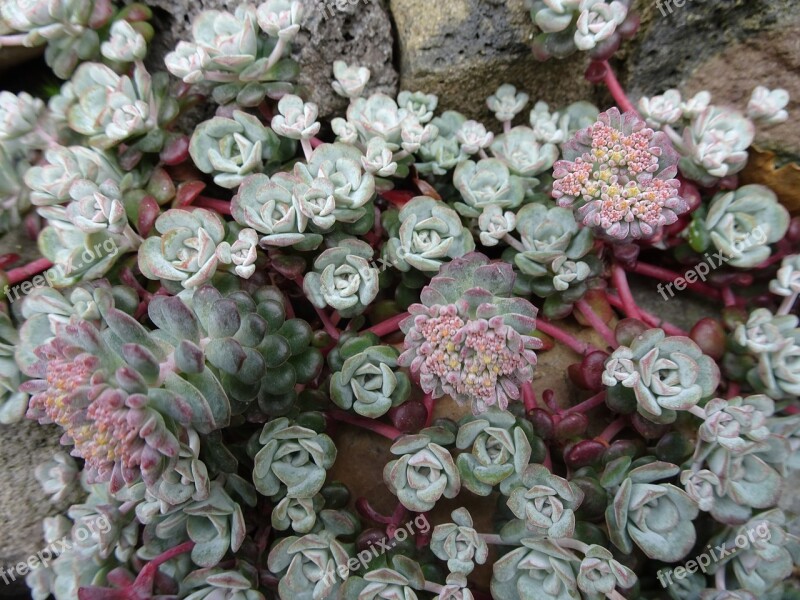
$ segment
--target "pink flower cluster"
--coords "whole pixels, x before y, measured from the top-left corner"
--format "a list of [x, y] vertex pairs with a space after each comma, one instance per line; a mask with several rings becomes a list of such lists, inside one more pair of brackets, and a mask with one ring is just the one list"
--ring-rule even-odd
[[504, 323], [502, 315], [487, 319], [479, 318], [471, 320], [461, 314], [457, 305], [436, 305], [429, 307], [416, 303], [409, 310], [413, 324], [406, 336], [406, 351], [400, 356], [399, 364], [410, 367], [413, 374], [418, 372], [421, 388], [435, 397], [449, 395], [459, 402], [472, 402], [474, 412], [479, 413], [494, 405], [506, 410], [509, 400], [520, 398], [519, 385], [532, 379], [536, 357], [533, 351], [534, 339], [520, 334]]
[[646, 239], [657, 235], [663, 226], [674, 223], [680, 214], [688, 210], [688, 204], [678, 195], [680, 182], [673, 178], [677, 171], [677, 155], [664, 134], [650, 129], [633, 112], [622, 115], [615, 108], [599, 116], [598, 122], [578, 133], [565, 150], [565, 158], [572, 156], [573, 160], [562, 160], [555, 163], [553, 193], [560, 206], [576, 208], [576, 217], [582, 224], [616, 240]]
[[[57, 337], [34, 350], [39, 360], [27, 373], [33, 377], [39, 377], [23, 384], [22, 389], [32, 394], [27, 415], [43, 424], [54, 423], [63, 428], [62, 444], [74, 444], [72, 454], [85, 460], [89, 481], [110, 481], [112, 491], [118, 490], [126, 483], [133, 483], [139, 479], [140, 473], [148, 481], [153, 471], [160, 471], [162, 458], [176, 456], [179, 446], [177, 439], [167, 430], [160, 414], [147, 407], [147, 396], [142, 394], [130, 394], [107, 383], [105, 372], [98, 357], [64, 339]], [[74, 332], [78, 328], [93, 328], [88, 322], [66, 326]]]

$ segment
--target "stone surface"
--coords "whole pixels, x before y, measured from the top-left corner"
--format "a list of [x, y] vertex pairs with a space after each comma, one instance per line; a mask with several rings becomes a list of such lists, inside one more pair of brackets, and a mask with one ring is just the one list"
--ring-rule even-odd
[[[294, 44], [294, 58], [301, 64], [300, 92], [304, 99], [318, 103], [323, 118], [343, 111], [347, 105], [346, 100], [337, 96], [331, 88], [333, 62], [338, 59], [368, 67], [373, 74], [367, 89], [368, 93], [380, 91], [392, 95], [396, 94], [398, 77], [393, 64], [393, 40], [391, 20], [383, 0], [359, 0], [355, 2], [342, 1], [304, 0], [304, 25]], [[158, 33], [151, 46], [150, 64], [163, 70], [163, 57], [174, 48], [178, 41], [191, 39], [191, 21], [202, 10], [217, 9], [234, 9], [237, 3], [220, 0], [149, 0], [147, 4], [158, 8], [154, 24]]]
[[[69, 500], [58, 506], [52, 504], [41, 488], [34, 475], [34, 469], [38, 464], [47, 460], [60, 449], [58, 428], [51, 426], [43, 426], [33, 421], [25, 420], [18, 424], [7, 426], [0, 425], [0, 463], [4, 467], [0, 471], [0, 546], [0, 567], [6, 567], [19, 563], [43, 548], [42, 531], [42, 519], [64, 510], [70, 505]], [[7, 598], [26, 591], [23, 578], [17, 577], [16, 581], [7, 585], [0, 579], [0, 597]]]
[[544, 100], [557, 108], [578, 100], [594, 100], [594, 89], [582, 77], [588, 62], [578, 54], [564, 61], [538, 62], [531, 54], [530, 46], [535, 30], [523, 0], [451, 0], [433, 3], [426, 0], [391, 0], [391, 11], [396, 24], [400, 59], [400, 88], [438, 94], [441, 110], [456, 109], [471, 118], [483, 120], [488, 127], [497, 125], [485, 105], [485, 99], [502, 83], [512, 83], [529, 94], [532, 102]]
[[713, 92], [713, 102], [744, 109], [755, 86], [762, 85], [772, 88], [781, 87], [791, 92], [792, 100], [788, 108], [791, 116], [790, 122], [766, 129], [761, 126], [755, 143], [800, 156], [800, 121], [797, 117], [800, 106], [800, 45], [797, 34], [800, 17], [794, 0], [718, 0], [714, 2], [687, 1], [681, 9], [673, 5], [671, 14], [664, 5], [664, 15], [653, 0], [637, 0], [636, 6], [643, 18], [642, 28], [635, 39], [623, 45], [626, 50], [622, 80], [632, 98], [660, 93], [671, 87], [677, 87], [688, 95], [704, 89]]

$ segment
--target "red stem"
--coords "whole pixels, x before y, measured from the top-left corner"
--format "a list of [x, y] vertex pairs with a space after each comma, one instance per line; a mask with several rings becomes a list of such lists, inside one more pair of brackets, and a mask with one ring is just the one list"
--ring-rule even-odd
[[739, 384], [735, 382], [730, 382], [728, 386], [727, 395], [727, 399], [733, 398], [739, 395], [741, 389]]
[[[660, 280], [665, 282], [672, 283], [679, 278], [683, 279], [683, 275], [667, 269], [646, 263], [638, 262], [630, 269], [631, 272]], [[720, 291], [707, 284], [700, 282], [692, 282], [686, 281], [687, 287], [703, 295], [705, 295], [717, 300], [721, 300], [721, 295]]]
[[526, 413], [536, 409], [537, 407], [536, 395], [531, 382], [527, 381], [522, 384], [521, 390], [523, 402], [525, 407]]
[[594, 329], [603, 337], [607, 344], [614, 348], [618, 346], [615, 336], [608, 326], [597, 313], [595, 313], [591, 306], [586, 300], [582, 298], [576, 304], [577, 308], [583, 315]]
[[729, 285], [722, 288], [722, 297], [726, 307], [735, 307], [737, 304], [737, 300], [734, 294]]
[[[638, 308], [643, 321], [650, 327], [659, 328], [663, 329], [669, 336], [682, 336], [686, 337], [690, 334], [684, 330], [642, 309]], [[616, 308], [622, 309], [622, 302], [618, 296], [607, 292], [606, 297], [610, 304]]]
[[227, 215], [231, 215], [230, 201], [224, 201], [206, 197], [204, 196], [198, 196], [193, 203], [192, 206], [214, 210], [221, 214]]
[[602, 61], [603, 66], [605, 67], [604, 82], [612, 96], [622, 112], [632, 111], [638, 114], [635, 108], [628, 98], [624, 90], [618, 80], [614, 71], [608, 61]]
[[433, 419], [434, 409], [434, 401], [431, 394], [425, 394], [423, 400], [423, 404], [425, 407], [427, 415], [426, 420], [425, 427], [429, 427]]
[[[319, 308], [312, 303], [312, 306], [320, 319], [325, 330], [331, 337], [334, 341], [338, 341], [340, 337], [340, 332], [333, 323], [330, 318], [324, 310]], [[297, 276], [294, 281], [302, 290], [305, 282], [301, 276]]]
[[336, 409], [330, 409], [325, 413], [336, 421], [342, 422], [368, 430], [383, 436], [393, 441], [403, 434], [393, 426], [374, 420], [354, 415], [342, 410]]
[[583, 342], [549, 322], [541, 317], [537, 318], [536, 328], [556, 340], [567, 346], [577, 353], [583, 355], [599, 350], [589, 343]]
[[9, 270], [6, 273], [9, 285], [13, 285], [20, 282], [28, 279], [33, 276], [38, 274], [52, 267], [54, 264], [45, 258], [39, 258], [24, 266]]
[[392, 523], [392, 518], [383, 515], [373, 508], [366, 497], [359, 497], [356, 501], [355, 505], [358, 512], [363, 516], [377, 523], [387, 525]]
[[604, 390], [586, 400], [563, 411], [562, 416], [573, 413], [583, 413], [593, 409], [603, 404], [606, 397], [606, 391]]
[[627, 279], [625, 270], [619, 265], [615, 264], [612, 269], [612, 281], [618, 293], [623, 305], [623, 310], [627, 317], [641, 320], [642, 317], [631, 292]]
[[392, 333], [398, 330], [400, 326], [400, 322], [410, 315], [408, 311], [394, 316], [366, 330], [366, 331], [374, 334], [379, 337], [383, 337]]
[[604, 430], [596, 439], [608, 443], [621, 431], [628, 425], [628, 418], [625, 416], [621, 416], [607, 426]]
[[15, 262], [20, 259], [20, 255], [12, 253], [8, 253], [0, 256], [0, 269], [4, 269]]

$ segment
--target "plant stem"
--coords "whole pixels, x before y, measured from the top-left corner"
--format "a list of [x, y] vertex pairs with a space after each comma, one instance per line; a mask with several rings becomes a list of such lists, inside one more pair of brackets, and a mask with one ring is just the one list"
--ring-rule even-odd
[[628, 422], [628, 418], [625, 416], [620, 416], [605, 428], [604, 430], [596, 439], [610, 443], [615, 436], [627, 426]]
[[427, 415], [425, 425], [425, 427], [429, 427], [432, 421], [434, 412], [434, 401], [431, 394], [425, 394], [423, 400], [423, 404], [425, 407]]
[[331, 337], [334, 341], [338, 341], [340, 337], [340, 332], [336, 327], [331, 321], [327, 314], [324, 310], [312, 305], [314, 309], [321, 321], [324, 329]]
[[400, 322], [410, 315], [408, 312], [404, 312], [379, 323], [366, 330], [366, 332], [373, 333], [379, 337], [383, 337], [392, 333], [398, 330], [400, 326]]
[[24, 266], [13, 269], [6, 272], [6, 276], [8, 280], [9, 286], [21, 282], [52, 267], [54, 264], [45, 258], [39, 258]]
[[586, 400], [563, 411], [562, 415], [565, 415], [575, 413], [582, 413], [593, 409], [603, 404], [606, 397], [606, 391], [604, 390]]
[[593, 351], [597, 350], [593, 345], [583, 342], [549, 322], [540, 316], [537, 320], [536, 328], [540, 331], [546, 334], [570, 348], [578, 354], [585, 355]]
[[703, 420], [705, 420], [707, 415], [706, 416], [706, 411], [702, 408], [698, 406], [693, 406], [687, 411], [694, 415]]
[[641, 320], [641, 315], [629, 287], [625, 270], [618, 264], [614, 264], [612, 271], [612, 281], [617, 290], [619, 296], [622, 302], [623, 310], [628, 317]]
[[[651, 327], [658, 328], [662, 328], [669, 336], [682, 336], [686, 337], [690, 334], [682, 329], [648, 312], [643, 309], [639, 308], [639, 312], [644, 322]], [[622, 302], [620, 298], [613, 294], [606, 292], [606, 297], [610, 304], [616, 308], [622, 308]]]
[[524, 252], [526, 251], [522, 243], [515, 238], [509, 234], [507, 234], [501, 239], [512, 247], [519, 252]]
[[301, 139], [301, 146], [303, 150], [306, 161], [310, 160], [311, 155], [313, 151], [312, 145], [310, 141], [306, 139]]
[[[683, 275], [667, 269], [641, 262], [637, 262], [630, 270], [631, 272], [653, 278], [669, 283], [673, 283], [677, 279], [683, 279]], [[686, 281], [686, 286], [690, 289], [716, 300], [721, 300], [721, 295], [720, 291], [707, 284], [700, 282], [692, 282]]]
[[798, 297], [799, 293], [795, 292], [794, 294], [785, 298], [782, 302], [778, 310], [777, 315], [789, 315], [790, 311]]
[[739, 395], [741, 389], [739, 384], [735, 382], [730, 382], [728, 386], [727, 394], [726, 395], [728, 400]]
[[355, 505], [358, 512], [363, 516], [377, 523], [387, 525], [392, 523], [392, 518], [383, 515], [373, 508], [366, 497], [359, 497], [356, 501]]
[[576, 306], [590, 324], [603, 338], [610, 346], [614, 348], [618, 347], [615, 336], [608, 326], [597, 313], [595, 313], [590, 304], [583, 298], [576, 303]]
[[428, 581], [426, 580], [424, 583], [424, 591], [436, 594], [440, 594], [444, 586], [441, 585], [434, 582]]
[[379, 421], [354, 415], [339, 409], [330, 409], [325, 413], [334, 420], [352, 425], [374, 432], [392, 441], [403, 434], [392, 426]]
[[737, 304], [737, 300], [729, 285], [722, 288], [722, 296], [726, 307], [735, 307]]
[[530, 381], [527, 381], [522, 383], [521, 389], [522, 397], [526, 412], [526, 413], [536, 409], [537, 407], [536, 395], [534, 390]]
[[231, 206], [229, 201], [224, 201], [203, 196], [198, 196], [194, 201], [192, 205], [196, 207], [205, 208], [217, 211], [218, 213], [226, 215], [231, 215]]
[[605, 69], [604, 82], [609, 91], [622, 112], [632, 111], [638, 114], [635, 108], [628, 98], [624, 90], [619, 82], [613, 69], [607, 60], [601, 62]]

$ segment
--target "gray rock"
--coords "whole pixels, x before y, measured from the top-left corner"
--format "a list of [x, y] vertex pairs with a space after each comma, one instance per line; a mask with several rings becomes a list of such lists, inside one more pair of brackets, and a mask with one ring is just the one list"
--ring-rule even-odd
[[[28, 559], [45, 546], [42, 536], [42, 519], [65, 510], [70, 504], [69, 500], [58, 506], [52, 504], [41, 488], [34, 475], [34, 470], [37, 465], [51, 458], [54, 453], [62, 449], [59, 443], [60, 431], [54, 426], [43, 426], [33, 421], [25, 420], [17, 424], [8, 426], [0, 426], [0, 464], [4, 465], [0, 473], [0, 567], [8, 571], [10, 567]], [[0, 577], [0, 598], [13, 598], [27, 590], [23, 577], [7, 575], [8, 585]]]
[[795, 0], [718, 0], [711, 2], [689, 0], [679, 9], [674, 1], [661, 0], [661, 11], [654, 0], [637, 0], [636, 6], [643, 18], [642, 27], [635, 39], [623, 45], [625, 61], [621, 79], [632, 98], [660, 93], [673, 86], [690, 95], [704, 89], [711, 91], [714, 103], [731, 105], [741, 109], [745, 108], [753, 88], [759, 85], [787, 89], [792, 97], [789, 122], [767, 129], [759, 128], [756, 144], [800, 156], [800, 120], [796, 118], [800, 99], [800, 47], [797, 43], [797, 33], [800, 17]]
[[595, 101], [595, 92], [583, 76], [588, 63], [587, 58], [577, 55], [563, 61], [538, 62], [532, 55], [530, 47], [535, 31], [530, 15], [522, 0], [450, 0], [432, 3], [425, 0], [391, 0], [392, 14], [396, 23], [400, 58], [401, 89], [438, 94], [442, 110], [455, 109], [492, 127], [497, 125], [484, 103], [500, 84], [511, 83], [529, 94], [532, 101], [543, 100], [558, 108], [578, 100]]
[[[373, 73], [366, 93], [383, 92], [394, 96], [397, 92], [398, 76], [393, 64], [393, 39], [391, 20], [383, 0], [303, 0], [305, 9], [303, 27], [294, 44], [294, 58], [302, 65], [298, 83], [302, 97], [318, 104], [322, 118], [344, 111], [347, 105], [346, 100], [337, 96], [332, 89], [332, 64], [336, 59], [368, 67]], [[191, 21], [202, 10], [233, 10], [237, 4], [220, 0], [148, 0], [148, 5], [159, 8], [153, 21], [158, 34], [151, 45], [150, 63], [153, 68], [163, 69], [163, 57], [174, 48], [178, 41], [191, 39]]]

